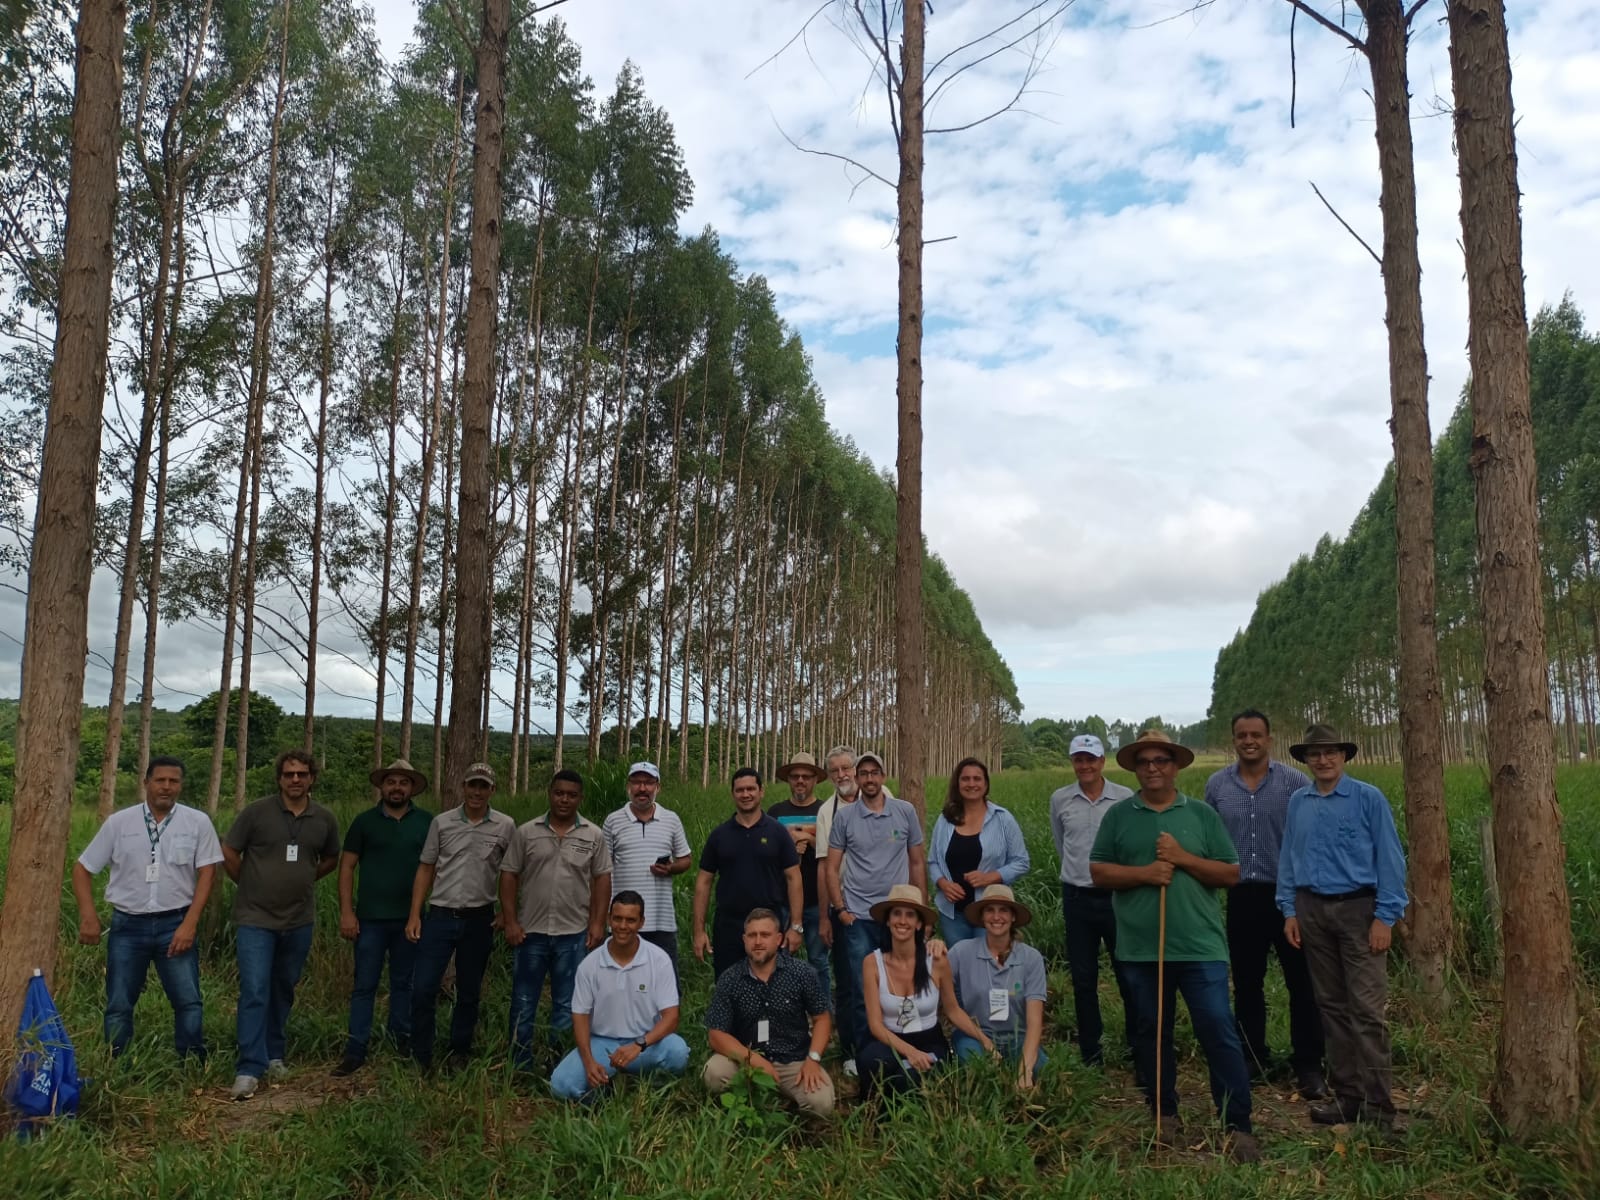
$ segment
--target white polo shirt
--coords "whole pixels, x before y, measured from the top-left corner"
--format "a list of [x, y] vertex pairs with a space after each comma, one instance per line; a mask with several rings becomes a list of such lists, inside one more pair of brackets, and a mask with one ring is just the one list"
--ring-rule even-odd
[[640, 937], [635, 955], [626, 966], [617, 963], [610, 953], [610, 938], [581, 961], [575, 977], [570, 1011], [591, 1016], [591, 1035], [632, 1041], [644, 1037], [657, 1022], [662, 1011], [679, 1005], [679, 994], [671, 959], [658, 947]]
[[[152, 813], [147, 825], [147, 807], [143, 803], [116, 811], [105, 821], [77, 860], [92, 876], [111, 867], [104, 897], [114, 908], [133, 916], [188, 908], [194, 899], [198, 869], [223, 861], [218, 837], [207, 814], [177, 803], [164, 821], [156, 824]], [[147, 877], [152, 862], [156, 868], [154, 882]], [[156, 842], [152, 848], [152, 825]]]

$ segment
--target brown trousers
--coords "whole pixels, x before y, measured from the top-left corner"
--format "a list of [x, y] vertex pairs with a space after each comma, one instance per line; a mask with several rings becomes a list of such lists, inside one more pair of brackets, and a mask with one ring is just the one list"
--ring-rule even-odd
[[1368, 941], [1375, 910], [1375, 896], [1333, 900], [1300, 890], [1295, 901], [1304, 952], [1325, 1034], [1329, 1083], [1335, 1099], [1350, 1112], [1362, 1107], [1375, 1112], [1393, 1114], [1391, 1041], [1386, 1019], [1387, 953], [1373, 954]]

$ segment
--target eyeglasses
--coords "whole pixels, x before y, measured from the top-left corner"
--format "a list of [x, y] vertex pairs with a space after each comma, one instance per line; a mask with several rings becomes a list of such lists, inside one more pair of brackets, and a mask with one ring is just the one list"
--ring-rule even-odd
[[857, 777], [880, 777], [884, 774], [882, 770], [875, 767], [861, 767], [856, 769], [855, 773]]
[[912, 998], [908, 996], [901, 999], [898, 1020], [898, 1026], [902, 1031], [906, 1029], [916, 1015], [916, 1009]]
[[310, 772], [305, 770], [295, 771], [285, 770], [280, 772], [280, 777], [289, 779], [300, 778], [306, 778], [310, 776]]
[[1147, 769], [1164, 767], [1170, 765], [1175, 761], [1171, 756], [1159, 755], [1138, 757], [1135, 761], [1136, 769]]
[[1341, 748], [1335, 747], [1327, 748], [1307, 748], [1304, 753], [1307, 760], [1330, 758], [1344, 758], [1344, 752]]

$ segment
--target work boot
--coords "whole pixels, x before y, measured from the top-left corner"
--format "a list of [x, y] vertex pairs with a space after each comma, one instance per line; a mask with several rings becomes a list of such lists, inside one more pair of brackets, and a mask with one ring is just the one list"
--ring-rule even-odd
[[364, 1059], [352, 1056], [347, 1054], [331, 1072], [332, 1077], [347, 1077], [352, 1075], [364, 1065]]
[[1315, 1101], [1327, 1099], [1330, 1094], [1323, 1072], [1316, 1068], [1309, 1068], [1299, 1072], [1297, 1082], [1297, 1090], [1302, 1100]]
[[1242, 1164], [1258, 1162], [1262, 1156], [1257, 1138], [1251, 1132], [1235, 1131], [1229, 1135], [1227, 1147], [1228, 1156], [1233, 1162]]
[[1308, 1113], [1313, 1123], [1323, 1125], [1337, 1125], [1350, 1123], [1357, 1119], [1360, 1106], [1356, 1104], [1348, 1105], [1335, 1098], [1325, 1102], [1313, 1104], [1308, 1108]]

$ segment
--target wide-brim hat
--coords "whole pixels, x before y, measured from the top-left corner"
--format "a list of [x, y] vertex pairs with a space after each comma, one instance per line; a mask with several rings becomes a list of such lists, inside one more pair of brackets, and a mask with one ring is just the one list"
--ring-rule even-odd
[[386, 766], [375, 769], [369, 773], [369, 780], [374, 787], [381, 787], [384, 779], [389, 775], [398, 774], [406, 776], [412, 784], [412, 794], [416, 795], [426, 791], [429, 785], [428, 777], [416, 769], [406, 759], [398, 758]]
[[1152, 728], [1141, 732], [1136, 740], [1119, 748], [1116, 757], [1117, 764], [1125, 770], [1134, 771], [1136, 757], [1141, 750], [1147, 748], [1163, 749], [1172, 755], [1180, 769], [1191, 765], [1195, 757], [1193, 751], [1175, 741], [1163, 730]]
[[937, 924], [938, 912], [924, 902], [923, 894], [919, 888], [912, 884], [895, 884], [891, 889], [887, 898], [871, 907], [870, 914], [872, 920], [881, 924], [886, 922], [890, 911], [896, 907], [907, 907], [915, 909], [919, 914], [926, 928]]
[[1025, 905], [1016, 900], [1013, 890], [1006, 884], [994, 884], [986, 887], [980, 892], [977, 899], [964, 910], [964, 917], [971, 926], [982, 926], [982, 910], [990, 904], [1000, 903], [1008, 906], [1012, 910], [1015, 928], [1021, 928], [1032, 922], [1032, 911]]
[[1291, 746], [1290, 755], [1299, 762], [1306, 762], [1306, 751], [1311, 748], [1334, 747], [1343, 750], [1347, 761], [1354, 759], [1358, 753], [1358, 745], [1351, 741], [1343, 740], [1332, 725], [1318, 723], [1310, 726], [1307, 730], [1302, 741]]
[[826, 772], [809, 753], [801, 751], [793, 754], [789, 760], [778, 767], [776, 771], [776, 778], [787, 783], [791, 769], [798, 766], [808, 768], [820, 779]]

